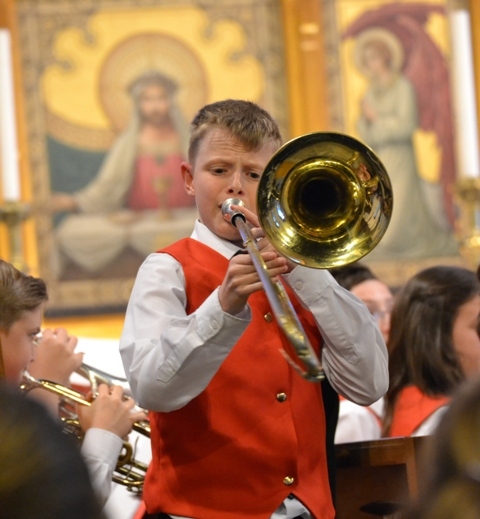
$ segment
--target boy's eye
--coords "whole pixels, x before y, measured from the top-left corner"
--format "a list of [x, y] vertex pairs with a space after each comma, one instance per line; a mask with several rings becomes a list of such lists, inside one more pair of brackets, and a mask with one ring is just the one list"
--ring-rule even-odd
[[36, 332], [29, 334], [29, 336], [33, 343], [37, 345], [41, 342], [42, 338], [42, 332], [40, 331], [41, 332]]
[[262, 175], [256, 172], [250, 172], [249, 175], [250, 178], [254, 180], [259, 180], [261, 176]]

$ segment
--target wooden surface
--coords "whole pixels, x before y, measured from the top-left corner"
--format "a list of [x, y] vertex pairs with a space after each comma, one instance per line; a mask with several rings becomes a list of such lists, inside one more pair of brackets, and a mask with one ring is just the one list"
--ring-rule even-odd
[[361, 511], [361, 507], [371, 503], [380, 502], [389, 502], [404, 503], [407, 499], [416, 495], [418, 490], [418, 474], [422, 452], [429, 437], [405, 437], [337, 445], [336, 450], [337, 471], [336, 486], [336, 499], [337, 519], [365, 519], [382, 516], [375, 515]]

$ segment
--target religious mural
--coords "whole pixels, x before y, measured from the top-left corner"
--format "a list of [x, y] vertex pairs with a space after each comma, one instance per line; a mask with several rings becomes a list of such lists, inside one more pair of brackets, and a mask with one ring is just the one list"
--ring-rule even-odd
[[179, 165], [186, 157], [189, 122], [200, 107], [206, 103], [230, 97], [249, 99], [262, 105], [274, 115], [285, 131], [287, 124], [282, 44], [279, 26], [279, 5], [272, 0], [215, 2], [207, 0], [120, 0], [113, 2], [106, 0], [18, 0], [17, 7], [28, 123], [28, 139], [38, 243], [40, 275], [48, 282], [50, 296], [49, 313], [58, 313], [118, 310], [125, 307], [138, 266], [149, 253], [190, 234], [196, 214], [193, 200], [184, 192]]
[[456, 178], [451, 86], [449, 74], [449, 43], [448, 22], [445, 1], [405, 1], [337, 0], [334, 10], [329, 9], [330, 17], [335, 19], [339, 74], [334, 82], [342, 95], [336, 99], [335, 117], [346, 132], [358, 137], [376, 152], [388, 171], [393, 187], [394, 202], [392, 219], [386, 234], [375, 250], [365, 258], [369, 261], [413, 261], [431, 258], [457, 256], [458, 248], [455, 238], [455, 207], [452, 195]]

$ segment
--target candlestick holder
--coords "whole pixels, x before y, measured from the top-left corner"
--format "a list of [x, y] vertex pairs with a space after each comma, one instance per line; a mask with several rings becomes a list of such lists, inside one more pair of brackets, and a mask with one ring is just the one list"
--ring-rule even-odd
[[10, 263], [20, 271], [27, 271], [26, 264], [24, 257], [22, 229], [22, 222], [26, 220], [30, 213], [30, 209], [29, 205], [18, 201], [7, 201], [0, 202], [0, 221], [5, 223], [7, 228], [10, 252]]
[[480, 264], [480, 178], [465, 178], [457, 181], [455, 188], [455, 193], [459, 208], [456, 233], [459, 244], [460, 253], [466, 262], [469, 268], [476, 271]]

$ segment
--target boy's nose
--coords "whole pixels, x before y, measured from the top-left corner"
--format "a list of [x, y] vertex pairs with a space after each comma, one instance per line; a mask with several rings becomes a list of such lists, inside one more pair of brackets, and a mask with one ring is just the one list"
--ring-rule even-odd
[[240, 172], [235, 172], [231, 177], [230, 186], [229, 184], [228, 192], [232, 194], [239, 194], [243, 193], [243, 185], [241, 179], [242, 179], [241, 174]]

